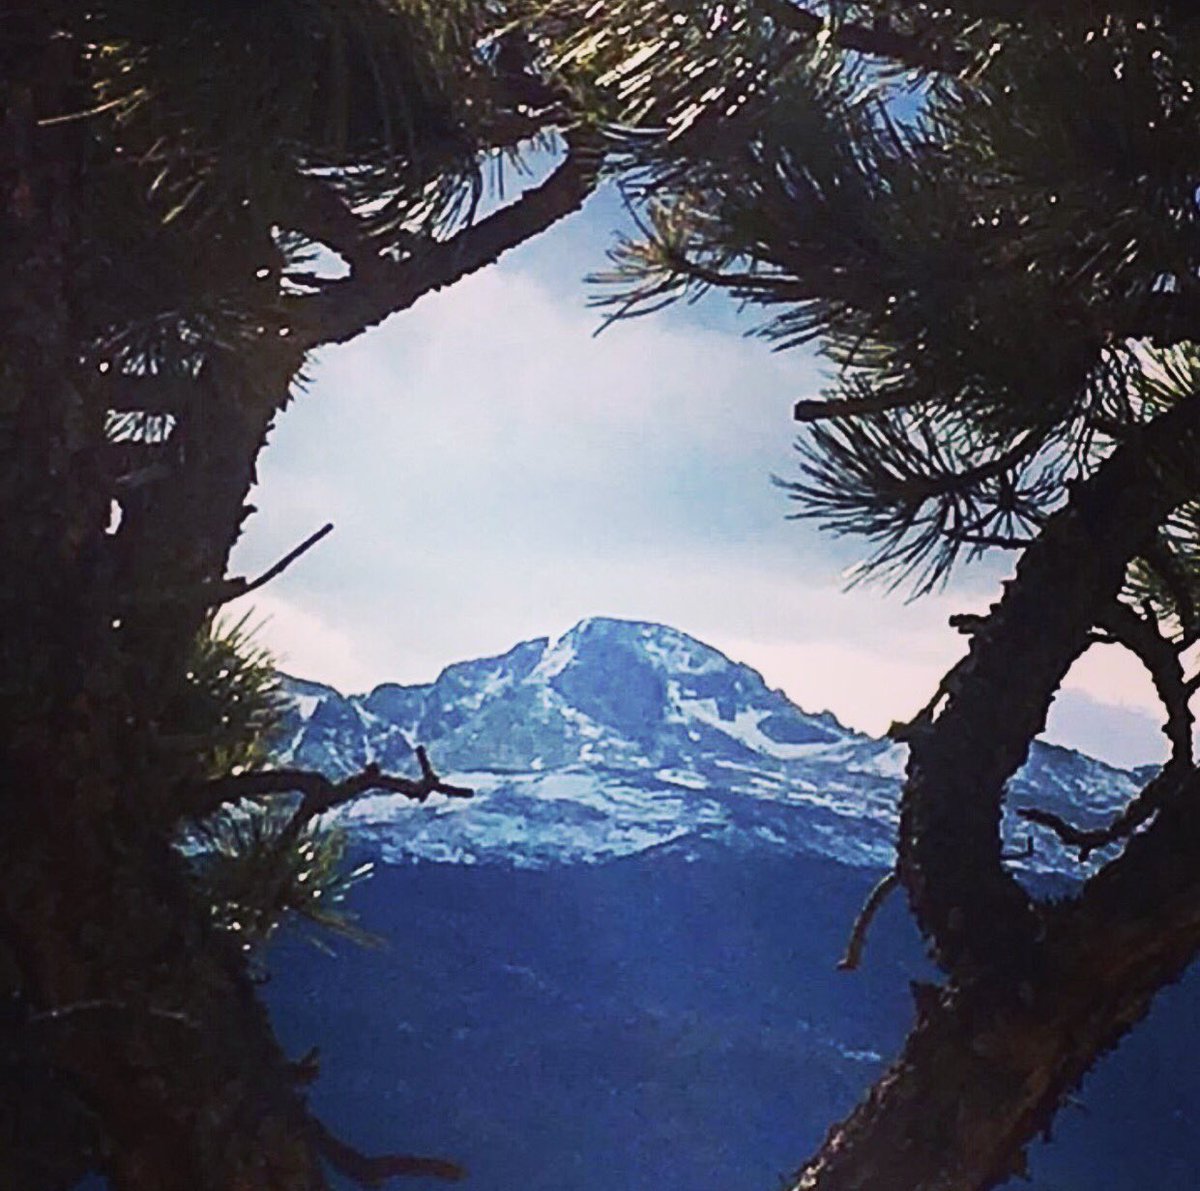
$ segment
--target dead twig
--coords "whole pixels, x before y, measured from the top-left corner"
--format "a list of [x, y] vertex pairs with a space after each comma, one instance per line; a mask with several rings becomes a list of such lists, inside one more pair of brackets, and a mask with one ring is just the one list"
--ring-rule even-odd
[[376, 764], [370, 764], [359, 772], [336, 782], [315, 770], [277, 769], [224, 776], [197, 787], [185, 799], [184, 814], [198, 819], [213, 814], [224, 805], [246, 799], [299, 793], [303, 796], [300, 805], [284, 830], [285, 835], [294, 836], [313, 818], [375, 789], [400, 794], [422, 803], [432, 794], [463, 798], [474, 795], [471, 789], [444, 782], [433, 769], [424, 748], [417, 746], [416, 757], [422, 775], [416, 779], [383, 773]]
[[334, 525], [330, 521], [316, 531], [267, 570], [254, 579], [236, 577], [219, 584], [208, 601], [209, 605], [214, 607], [231, 601], [266, 585], [279, 575], [333, 531]]
[[362, 1153], [337, 1136], [320, 1119], [310, 1115], [307, 1121], [310, 1137], [320, 1156], [339, 1172], [361, 1187], [368, 1188], [378, 1187], [392, 1177], [432, 1177], [450, 1181], [459, 1181], [467, 1175], [465, 1169], [457, 1163], [445, 1159], [398, 1154], [377, 1156], [370, 1156]]
[[896, 869], [892, 869], [880, 879], [869, 894], [854, 923], [845, 953], [836, 966], [838, 970], [855, 970], [859, 966], [870, 926], [876, 914], [886, 899], [899, 885], [899, 875]]

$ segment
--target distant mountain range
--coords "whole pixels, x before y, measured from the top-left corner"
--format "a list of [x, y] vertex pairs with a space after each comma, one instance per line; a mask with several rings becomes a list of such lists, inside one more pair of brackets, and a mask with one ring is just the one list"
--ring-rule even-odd
[[[660, 847], [689, 856], [714, 847], [781, 855], [814, 854], [854, 866], [887, 867], [891, 862], [905, 746], [853, 732], [828, 713], [806, 713], [752, 670], [678, 630], [651, 624], [594, 617], [581, 622], [554, 643], [544, 638], [518, 644], [503, 655], [449, 665], [432, 683], [408, 686], [385, 684], [364, 695], [343, 695], [329, 687], [291, 678], [285, 681], [292, 700], [278, 761], [341, 776], [373, 761], [396, 773], [411, 769], [414, 744], [426, 745], [439, 771], [478, 790], [474, 801], [437, 800], [419, 809], [395, 794], [364, 798], [344, 814], [364, 839], [369, 835], [387, 859], [541, 867], [555, 864], [598, 863]], [[1047, 805], [1081, 823], [1103, 822], [1129, 800], [1137, 785], [1136, 776], [1066, 749], [1038, 743], [1012, 788], [1010, 806]], [[1012, 862], [1021, 871], [1076, 875], [1080, 867], [1050, 835], [1039, 833], [1032, 855]], [[1011, 816], [1006, 829], [1016, 845], [1029, 831]]]
[[[530, 640], [497, 657], [451, 664], [433, 682], [350, 695], [292, 677], [278, 761], [341, 776], [373, 761], [394, 772], [412, 772], [414, 745], [425, 745], [440, 773], [478, 790], [472, 801], [369, 796], [340, 812], [358, 854], [384, 863], [352, 896], [365, 927], [390, 941], [385, 951], [342, 949], [336, 960], [287, 935], [274, 950], [267, 992], [283, 1042], [298, 1055], [319, 1043], [323, 1072], [313, 1091], [318, 1110], [361, 1147], [443, 1153], [468, 1163], [473, 1191], [773, 1191], [880, 1073], [912, 1021], [909, 980], [933, 978], [900, 896], [890, 900], [874, 926], [860, 972], [834, 971], [862, 897], [891, 862], [904, 747], [849, 730], [827, 713], [805, 713], [751, 669], [671, 627], [599, 618], [583, 621], [557, 641]], [[1033, 1155], [1034, 1191], [1193, 1191], [1200, 1183], [1200, 1132], [1194, 1128], [1200, 1029], [1195, 978], [1164, 994], [1152, 1015], [1085, 1086], [1085, 1112], [1065, 1110], [1056, 1142]], [[1011, 790], [1010, 804], [1047, 806], [1083, 824], [1107, 820], [1134, 794], [1139, 776], [1063, 749], [1037, 743]], [[1043, 832], [1026, 856], [1027, 827], [1007, 821], [1016, 870], [1027, 880], [1065, 890], [1081, 867]]]

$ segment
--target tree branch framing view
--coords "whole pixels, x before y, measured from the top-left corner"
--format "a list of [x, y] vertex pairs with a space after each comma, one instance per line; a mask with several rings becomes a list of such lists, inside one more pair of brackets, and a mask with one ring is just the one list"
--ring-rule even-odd
[[[4, 577], [0, 587], [0, 741], [5, 779], [0, 908], [1, 1039], [24, 1090], [0, 1111], [0, 1185], [50, 1191], [99, 1172], [119, 1191], [324, 1189], [334, 1176], [373, 1187], [396, 1175], [462, 1176], [450, 1159], [362, 1155], [314, 1116], [308, 1101], [318, 1064], [286, 1057], [256, 990], [258, 949], [288, 914], [355, 935], [329, 905], [354, 880], [326, 814], [374, 790], [421, 801], [471, 797], [418, 748], [416, 777], [368, 766], [344, 779], [270, 763], [267, 740], [281, 713], [273, 666], [239, 627], [217, 629], [212, 610], [312, 561], [328, 524], [254, 579], [228, 575], [262, 450], [304, 385], [313, 352], [354, 339], [571, 217], [599, 187], [619, 189], [633, 217], [591, 290], [603, 318], [630, 318], [709, 292], [742, 302], [780, 351], [819, 351], [829, 366], [826, 392], [796, 402], [798, 473], [782, 482], [793, 515], [868, 544], [858, 576], [924, 595], [982, 556], [1011, 555], [1015, 569], [986, 614], [956, 618], [967, 648], [916, 718], [891, 730], [908, 748], [894, 863], [847, 931], [846, 970], [863, 963], [879, 904], [901, 889], [941, 976], [919, 996], [910, 1037], [885, 1074], [787, 1182], [792, 1191], [983, 1191], [1023, 1171], [1027, 1144], [1200, 950], [1200, 778], [1193, 747], [1200, 589], [1200, 204], [1195, 162], [1200, 18], [1169, 0], [1098, 4], [973, 0], [801, 4], [788, 0], [507, 0], [110, 4], [15, 1], [0, 30], [0, 219], [6, 266], [0, 290], [0, 428]], [[1073, 664], [1098, 641], [1125, 648], [1145, 667], [1161, 705], [1170, 758], [1110, 824], [1086, 827], [1042, 806], [1018, 808], [1029, 827], [1102, 861], [1069, 897], [1046, 901], [1018, 879], [998, 828], [1008, 789]], [[496, 166], [529, 181], [514, 197], [488, 190]]]

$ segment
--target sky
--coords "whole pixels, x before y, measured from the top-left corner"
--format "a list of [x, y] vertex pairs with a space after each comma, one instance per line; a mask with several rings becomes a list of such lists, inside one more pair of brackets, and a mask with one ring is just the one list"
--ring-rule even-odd
[[[771, 479], [795, 474], [791, 404], [822, 388], [822, 364], [812, 353], [777, 353], [748, 334], [755, 322], [721, 298], [602, 328], [584, 275], [600, 267], [620, 210], [603, 194], [575, 218], [357, 339], [316, 355], [308, 387], [281, 417], [261, 460], [254, 515], [232, 561], [233, 573], [259, 574], [328, 520], [335, 531], [270, 584], [230, 610], [249, 615], [286, 672], [357, 693], [385, 681], [428, 682], [450, 662], [504, 652], [520, 640], [560, 634], [588, 615], [617, 616], [671, 625], [754, 667], [807, 711], [831, 710], [847, 725], [876, 734], [922, 707], [966, 644], [946, 623], [953, 612], [982, 611], [998, 596], [1009, 559], [964, 570], [946, 589], [916, 601], [874, 585], [846, 590], [846, 569], [867, 552], [865, 542], [830, 537], [810, 522], [787, 519], [794, 507]], [[1136, 662], [1110, 647], [1095, 647], [1074, 667], [1052, 710], [1047, 737], [1123, 766], [1161, 760], [1165, 753], [1152, 688]]]

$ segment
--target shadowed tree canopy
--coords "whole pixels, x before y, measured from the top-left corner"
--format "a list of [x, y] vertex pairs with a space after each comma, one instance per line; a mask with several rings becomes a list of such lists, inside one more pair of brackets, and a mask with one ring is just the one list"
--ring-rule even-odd
[[[308, 352], [350, 338], [494, 259], [577, 208], [594, 186], [601, 160], [592, 131], [601, 94], [585, 70], [549, 72], [542, 49], [559, 31], [530, 5], [453, 0], [70, 2], [18, 0], [5, 6], [0, 48], [0, 481], [2, 501], [0, 608], [0, 858], [6, 878], [0, 896], [0, 1081], [0, 1185], [69, 1189], [87, 1169], [102, 1170], [120, 1190], [323, 1188], [327, 1166], [366, 1186], [403, 1173], [456, 1177], [453, 1163], [402, 1156], [366, 1158], [309, 1114], [304, 1093], [316, 1067], [282, 1055], [256, 996], [243, 938], [268, 934], [276, 911], [296, 910], [296, 874], [336, 884], [336, 849], [311, 832], [321, 812], [374, 787], [420, 798], [468, 793], [442, 784], [422, 751], [416, 776], [366, 771], [337, 784], [311, 773], [263, 771], [253, 743], [270, 717], [242, 644], [205, 635], [213, 610], [262, 581], [226, 575], [227, 558], [246, 515], [258, 451], [301, 382]], [[505, 204], [487, 189], [489, 172], [530, 161], [545, 175]], [[200, 872], [175, 846], [182, 830], [208, 842]], [[245, 797], [277, 801], [283, 810], [225, 814]]]
[[[417, 0], [46, 3], [7, 4], [0, 53], [0, 483], [3, 487], [0, 742], [4, 777], [0, 940], [8, 1087], [0, 1130], [0, 1183], [66, 1189], [87, 1169], [102, 1169], [120, 1190], [323, 1188], [327, 1163], [365, 1186], [396, 1174], [457, 1174], [439, 1159], [361, 1156], [311, 1116], [304, 1095], [315, 1064], [279, 1052], [232, 924], [245, 897], [222, 849], [293, 857], [320, 812], [375, 785], [420, 798], [448, 789], [420, 753], [420, 775], [263, 773], [252, 755], [215, 749], [212, 711], [196, 714], [197, 640], [214, 609], [259, 582], [225, 574], [260, 450], [316, 347], [349, 339], [542, 230], [584, 201], [604, 157], [623, 174], [646, 234], [616, 249], [608, 294], [618, 315], [714, 287], [761, 307], [780, 346], [818, 342], [836, 366], [828, 394], [803, 403], [798, 512], [872, 541], [871, 572], [927, 590], [960, 558], [999, 548], [1018, 552], [1015, 575], [988, 616], [961, 623], [971, 646], [917, 720], [896, 730], [911, 746], [895, 873], [943, 971], [894, 1067], [792, 1182], [796, 1188], [985, 1188], [1019, 1170], [1024, 1143], [1200, 946], [1200, 781], [1192, 758], [1189, 657], [1198, 626], [1195, 97], [1200, 31], [1187, 4], [886, 0], [805, 7], [790, 0], [436, 3]], [[1072, 662], [1094, 642], [1118, 642], [1145, 662], [1163, 702], [1172, 760], [1108, 830], [1086, 832], [1032, 807], [1026, 818], [1103, 861], [1069, 902], [1041, 904], [1014, 877], [997, 832], [1004, 792]], [[214, 859], [204, 882], [173, 847], [181, 828], [246, 796], [291, 801], [233, 842], [209, 821]], [[485, 166], [535, 148], [553, 160], [545, 179], [502, 207], [485, 201]]]
[[[618, 318], [707, 290], [724, 290], [763, 313], [762, 332], [782, 348], [816, 343], [832, 365], [826, 393], [798, 403], [800, 475], [784, 482], [799, 515], [872, 544], [860, 573], [926, 593], [961, 560], [1009, 550], [1016, 568], [987, 616], [957, 619], [970, 647], [914, 721], [892, 729], [910, 748], [893, 875], [868, 899], [846, 965], [856, 962], [874, 906], [899, 883], [946, 979], [919, 997], [916, 1025], [895, 1064], [789, 1184], [797, 1189], [984, 1189], [1023, 1171], [1023, 1149], [1100, 1056], [1146, 1013], [1155, 991], [1178, 977], [1200, 946], [1200, 784], [1192, 744], [1200, 520], [1200, 215], [1196, 148], [1200, 21], [1192, 5], [1163, 2], [1029, 4], [1018, 0], [804, 4], [775, 0], [704, 4], [624, 0], [595, 15], [563, 60], [604, 59], [627, 101], [626, 120], [660, 134], [629, 131], [616, 148], [643, 231], [617, 245], [599, 299]], [[1090, 863], [1076, 895], [1053, 904], [1035, 899], [1003, 852], [999, 827], [1006, 792], [1072, 663], [1093, 644], [1127, 648], [1143, 662], [1161, 700], [1171, 759], [1109, 827], [1086, 831], [1037, 807], [1016, 808], [1038, 831], [1054, 832]]]

